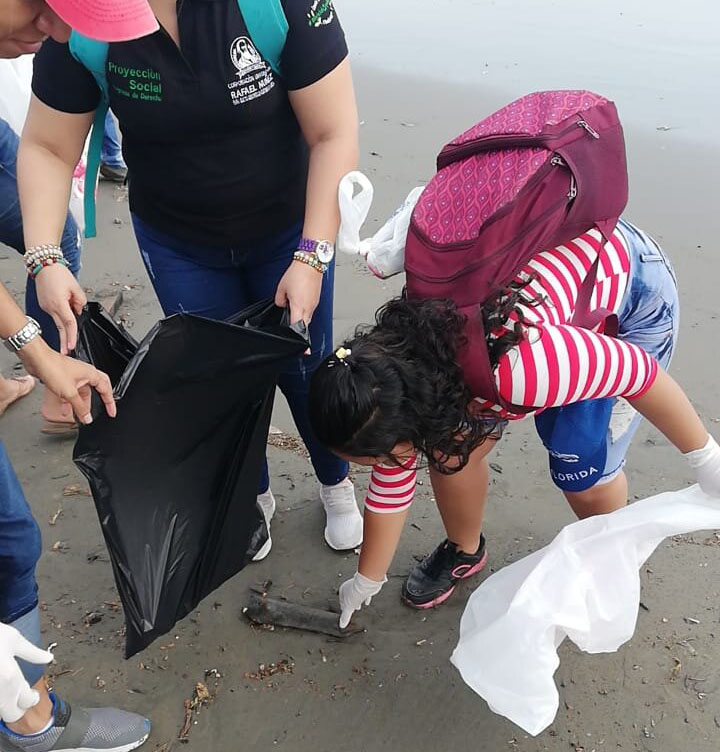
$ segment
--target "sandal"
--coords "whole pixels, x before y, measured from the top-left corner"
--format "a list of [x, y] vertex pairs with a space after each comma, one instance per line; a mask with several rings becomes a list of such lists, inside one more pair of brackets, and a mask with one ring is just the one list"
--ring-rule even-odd
[[74, 421], [57, 421], [45, 420], [41, 429], [41, 433], [45, 435], [63, 436], [67, 436], [75, 434], [79, 427], [78, 423]]
[[36, 387], [36, 379], [28, 374], [27, 376], [13, 376], [8, 379], [2, 379], [9, 383], [13, 383], [17, 385], [17, 390], [14, 396], [9, 399], [0, 402], [0, 416], [4, 413], [10, 405], [28, 395]]

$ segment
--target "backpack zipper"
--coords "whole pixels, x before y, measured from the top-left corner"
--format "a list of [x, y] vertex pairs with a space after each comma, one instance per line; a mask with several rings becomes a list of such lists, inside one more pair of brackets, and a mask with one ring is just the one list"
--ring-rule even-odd
[[595, 139], [600, 139], [599, 133], [592, 128], [583, 118], [576, 124], [585, 130], [589, 135]]
[[565, 161], [558, 155], [554, 155], [550, 161], [553, 166], [563, 166], [568, 167], [570, 174], [570, 187], [566, 197], [570, 200], [573, 200], [577, 195], [577, 185], [574, 174]]
[[[568, 134], [579, 127], [594, 139], [601, 139], [600, 134], [590, 126], [588, 122], [581, 118], [557, 134], [550, 136], [519, 134], [505, 134], [494, 136], [483, 136], [461, 144], [454, 145], [447, 150], [443, 157], [442, 152], [438, 159], [443, 158], [447, 163], [445, 167], [464, 158], [455, 156], [467, 151], [469, 157], [477, 153], [503, 148], [508, 141], [514, 142], [513, 148], [543, 148], [548, 140], [553, 140]], [[482, 149], [477, 149], [478, 145], [482, 145]]]

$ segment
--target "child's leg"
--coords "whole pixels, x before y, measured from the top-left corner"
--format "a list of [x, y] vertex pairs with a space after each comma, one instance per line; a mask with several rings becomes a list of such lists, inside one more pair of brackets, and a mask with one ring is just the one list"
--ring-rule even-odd
[[580, 520], [588, 517], [611, 512], [621, 508], [627, 504], [628, 490], [626, 474], [622, 471], [607, 483], [600, 483], [584, 491], [576, 492], [563, 492], [574, 512]]
[[487, 455], [494, 445], [494, 441], [488, 440], [474, 451], [470, 456], [468, 464], [459, 472], [450, 475], [446, 475], [430, 468], [430, 477], [437, 505], [445, 527], [448, 540], [456, 544], [459, 550], [471, 554], [478, 550], [483, 525], [485, 505], [488, 493], [488, 468]]
[[487, 561], [482, 530], [485, 506], [488, 490], [488, 465], [486, 456], [496, 442], [488, 440], [471, 454], [467, 465], [460, 471], [448, 476], [431, 469], [430, 474], [437, 505], [445, 526], [448, 538], [411, 570], [402, 590], [403, 600], [412, 607], [423, 609], [441, 604], [452, 594], [458, 582], [479, 573], [484, 567]]

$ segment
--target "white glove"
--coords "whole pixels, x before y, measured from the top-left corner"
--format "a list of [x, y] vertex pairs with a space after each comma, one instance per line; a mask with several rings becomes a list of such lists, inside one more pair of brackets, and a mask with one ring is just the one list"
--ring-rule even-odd
[[684, 454], [690, 466], [694, 469], [697, 481], [702, 491], [711, 496], [720, 498], [720, 447], [712, 436], [708, 436], [708, 440], [705, 446], [701, 449]]
[[369, 606], [373, 596], [379, 593], [387, 578], [379, 582], [370, 579], [357, 572], [354, 577], [344, 582], [339, 589], [339, 597], [341, 612], [339, 623], [340, 628], [344, 629], [348, 626], [354, 612], [360, 609], [364, 605]]
[[8, 625], [0, 624], [0, 719], [8, 723], [13, 723], [21, 719], [25, 714], [27, 710], [35, 706], [39, 701], [39, 695], [37, 691], [32, 689], [26, 681], [16, 660], [16, 657], [35, 664], [48, 664], [54, 659], [52, 654], [33, 645], [22, 636], [18, 630]]

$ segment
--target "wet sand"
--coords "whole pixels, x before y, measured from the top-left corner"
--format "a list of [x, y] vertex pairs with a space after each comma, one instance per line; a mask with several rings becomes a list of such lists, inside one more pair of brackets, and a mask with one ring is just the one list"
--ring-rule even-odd
[[[38, 567], [46, 642], [57, 642], [54, 686], [79, 705], [113, 704], [145, 713], [155, 721], [147, 750], [172, 747], [184, 720], [183, 700], [191, 697], [194, 685], [215, 668], [222, 674], [216, 699], [195, 717], [186, 749], [315, 750], [411, 750], [464, 749], [541, 751], [644, 750], [663, 752], [717, 750], [720, 731], [719, 610], [720, 541], [711, 532], [664, 542], [643, 572], [643, 604], [635, 639], [616, 654], [590, 657], [563, 645], [558, 676], [562, 707], [552, 728], [534, 740], [492, 712], [465, 685], [448, 660], [457, 638], [459, 620], [471, 584], [463, 584], [445, 606], [425, 614], [408, 610], [398, 600], [402, 578], [410, 565], [443, 537], [426, 476], [385, 588], [362, 618], [369, 631], [346, 642], [283, 630], [268, 631], [250, 627], [240, 613], [250, 584], [273, 579], [272, 593], [315, 607], [333, 603], [338, 585], [355, 570], [356, 556], [332, 553], [322, 542], [322, 512], [308, 461], [293, 450], [270, 448], [273, 489], [278, 500], [271, 556], [229, 581], [164, 638], [130, 661], [122, 660], [122, 617], [92, 501], [85, 496], [62, 496], [67, 485], [86, 485], [71, 463], [72, 441], [39, 437], [39, 394], [12, 408], [0, 421], [0, 430], [44, 533], [44, 555]], [[711, 204], [718, 182], [709, 168], [718, 158], [675, 131], [656, 131], [654, 123], [644, 129], [632, 124], [627, 131], [632, 173], [632, 203], [627, 216], [661, 239], [678, 270], [683, 308], [681, 341], [673, 370], [717, 434], [720, 408], [714, 344], [720, 337], [715, 291], [720, 265], [711, 237], [717, 234], [717, 216]], [[369, 229], [379, 225], [412, 187], [432, 175], [434, 155], [443, 143], [508, 97], [479, 86], [451, 87], [415, 77], [406, 78], [359, 66], [356, 75], [362, 121], [362, 166], [376, 184], [376, 200]], [[503, 472], [494, 472], [486, 529], [492, 571], [546, 544], [572, 516], [547, 477], [541, 446], [529, 423], [512, 427], [493, 459]], [[85, 246], [83, 282], [99, 296], [128, 285], [123, 314], [140, 337], [160, 314], [134, 245], [124, 190], [101, 185], [100, 236]], [[643, 426], [629, 455], [629, 475], [634, 499], [685, 485], [692, 477], [679, 456], [653, 431]], [[401, 280], [379, 283], [353, 259], [339, 259], [336, 339], [370, 318], [376, 306], [400, 288]], [[2, 250], [0, 278], [18, 292], [24, 279], [18, 257]], [[284, 671], [257, 679], [259, 666], [286, 661]], [[286, 431], [291, 428], [280, 400], [274, 422]], [[368, 474], [358, 468], [354, 476], [361, 496]], [[103, 615], [99, 623], [85, 624], [89, 612]], [[4, 353], [0, 365], [6, 373], [13, 361]], [[67, 546], [62, 553], [52, 549], [58, 540]]]

